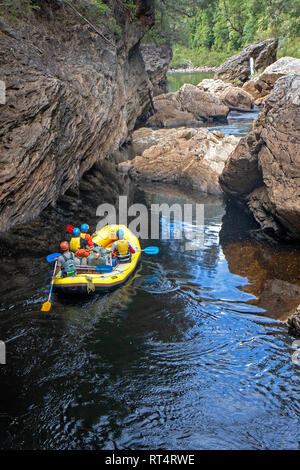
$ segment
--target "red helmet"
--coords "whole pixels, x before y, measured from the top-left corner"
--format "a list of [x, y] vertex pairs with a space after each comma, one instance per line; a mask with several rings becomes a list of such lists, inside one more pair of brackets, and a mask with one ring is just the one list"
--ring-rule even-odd
[[64, 251], [68, 250], [69, 246], [67, 241], [63, 241], [62, 243], [61, 241], [60, 247], [62, 251]]

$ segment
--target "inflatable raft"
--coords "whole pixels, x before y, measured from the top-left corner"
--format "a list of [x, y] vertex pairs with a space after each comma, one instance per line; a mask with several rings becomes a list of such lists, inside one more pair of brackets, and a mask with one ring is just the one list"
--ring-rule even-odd
[[92, 236], [93, 241], [109, 250], [113, 242], [117, 240], [117, 230], [122, 229], [124, 233], [124, 239], [129, 241], [136, 252], [131, 255], [131, 261], [125, 264], [118, 264], [112, 268], [112, 271], [107, 273], [100, 273], [96, 271], [96, 267], [79, 267], [75, 275], [64, 277], [59, 273], [53, 284], [53, 288], [57, 293], [70, 294], [81, 294], [81, 295], [97, 293], [101, 293], [119, 286], [126, 282], [128, 278], [132, 275], [136, 268], [140, 259], [141, 253], [141, 247], [138, 239], [125, 225], [107, 225]]

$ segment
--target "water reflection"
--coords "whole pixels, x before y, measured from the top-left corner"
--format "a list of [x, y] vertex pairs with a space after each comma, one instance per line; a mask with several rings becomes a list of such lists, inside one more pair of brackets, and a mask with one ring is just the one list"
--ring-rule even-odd
[[176, 92], [180, 87], [186, 83], [188, 83], [196, 86], [203, 80], [213, 78], [215, 72], [183, 72], [185, 73], [177, 72], [169, 72], [167, 76], [168, 87], [168, 92]]
[[[292, 342], [282, 324], [271, 318], [275, 313], [262, 298], [274, 289], [274, 280], [298, 286], [297, 253], [253, 241], [250, 232], [256, 233], [256, 227], [243, 220], [242, 228], [232, 222], [222, 200], [193, 193], [187, 194], [168, 186], [136, 188], [125, 178], [110, 182], [127, 191], [131, 201], [142, 203], [150, 207], [152, 203], [204, 204], [204, 244], [196, 250], [185, 250], [185, 239], [142, 240], [142, 245], [159, 245], [160, 255], [152, 257], [144, 255], [139, 269], [125, 285], [113, 292], [83, 300], [68, 300], [54, 296], [52, 310], [47, 313], [40, 311], [40, 303], [48, 291], [47, 266], [43, 265], [38, 273], [40, 255], [36, 252], [32, 261], [28, 255], [20, 262], [5, 255], [10, 287], [2, 277], [0, 323], [1, 339], [7, 341], [7, 366], [1, 369], [0, 440], [2, 448], [29, 449], [298, 449], [300, 444], [299, 421], [299, 367], [291, 361]], [[82, 191], [56, 212], [53, 222], [56, 229], [93, 213], [97, 200], [87, 199]], [[47, 218], [44, 213], [39, 222], [46, 232], [40, 236], [46, 253]], [[100, 186], [92, 179], [100, 200], [109, 190], [102, 184], [100, 170]], [[28, 246], [25, 239], [22, 244], [16, 231], [16, 249]], [[17, 277], [23, 273], [29, 281]], [[51, 247], [56, 239], [54, 234]]]
[[300, 251], [297, 245], [283, 245], [261, 237], [261, 232], [255, 222], [235, 205], [228, 205], [226, 214], [223, 218], [222, 229], [220, 233], [220, 241], [230, 272], [248, 278], [248, 284], [242, 290], [251, 294], [255, 297], [249, 302], [264, 310], [268, 316], [284, 320], [297, 306], [300, 302]]

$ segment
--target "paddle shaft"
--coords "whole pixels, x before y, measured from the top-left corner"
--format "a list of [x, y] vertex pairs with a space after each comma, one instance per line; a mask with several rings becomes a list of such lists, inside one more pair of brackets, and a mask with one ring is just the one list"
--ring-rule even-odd
[[50, 290], [48, 298], [48, 302], [49, 302], [52, 294], [54, 279], [53, 277], [55, 273], [57, 264], [57, 262], [56, 260], [53, 272], [52, 279], [51, 283]]

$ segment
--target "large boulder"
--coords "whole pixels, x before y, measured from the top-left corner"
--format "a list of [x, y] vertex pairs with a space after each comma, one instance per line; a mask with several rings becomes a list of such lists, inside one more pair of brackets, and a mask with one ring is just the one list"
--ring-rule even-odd
[[192, 113], [196, 119], [207, 121], [226, 121], [229, 111], [229, 107], [223, 104], [219, 98], [212, 93], [200, 91], [197, 87], [191, 84], [184, 84], [176, 93], [177, 99], [180, 103], [183, 110]]
[[244, 202], [252, 212], [254, 216], [263, 228], [270, 228], [281, 234], [287, 235], [292, 238], [300, 238], [300, 122], [300, 75], [290, 75], [277, 80], [256, 122], [254, 127], [246, 137], [241, 139], [240, 143], [227, 161], [219, 182], [225, 193]]
[[172, 183], [210, 194], [221, 194], [218, 178], [229, 155], [239, 142], [239, 138], [232, 136], [225, 137], [220, 131], [211, 132], [206, 129], [181, 128], [175, 129], [151, 130], [151, 134], [148, 129], [139, 129], [139, 135], [133, 137], [133, 143], [136, 138], [140, 142], [144, 140], [143, 145], [145, 149], [141, 155], [136, 157], [131, 161], [119, 164], [119, 170], [127, 172], [134, 179], [140, 181], [151, 181], [163, 183]]
[[205, 79], [196, 86], [201, 91], [203, 91], [215, 94], [221, 101], [225, 106], [229, 107], [230, 110], [241, 111], [248, 111], [253, 109], [254, 104], [254, 100], [252, 96], [246, 91], [238, 87], [234, 87], [229, 83], [224, 82], [221, 80]]
[[254, 104], [258, 106], [262, 105], [273, 88], [276, 81], [283, 76], [295, 74], [300, 74], [300, 59], [289, 57], [283, 57], [272, 64], [265, 69], [262, 73], [243, 84], [242, 90], [249, 93], [254, 99]]
[[155, 96], [159, 94], [167, 92], [167, 73], [169, 68], [169, 64], [172, 59], [172, 48], [166, 44], [158, 46], [154, 44], [148, 45], [141, 45], [140, 48], [145, 65], [145, 68], [153, 87], [153, 95]]
[[250, 59], [253, 59], [253, 65], [254, 71], [262, 70], [271, 64], [276, 61], [278, 43], [278, 39], [268, 39], [263, 41], [245, 46], [241, 52], [231, 57], [220, 66], [214, 76], [215, 79], [220, 79], [227, 82], [240, 86], [248, 80], [249, 80], [251, 73]]
[[177, 99], [176, 93], [167, 93], [155, 97], [154, 102], [155, 111], [153, 115], [148, 119], [147, 124], [152, 127], [172, 128], [175, 127], [188, 126], [195, 127], [203, 124], [203, 120], [196, 119], [192, 113], [182, 110], [181, 103]]
[[193, 127], [201, 126], [205, 122], [210, 122], [217, 121], [226, 122], [229, 111], [229, 107], [223, 104], [219, 98], [212, 93], [200, 91], [196, 86], [189, 84], [185, 84], [176, 92], [163, 94], [155, 97], [154, 100], [155, 113], [147, 120], [147, 125], [155, 127], [178, 127], [182, 126]]
[[289, 57], [283, 57], [278, 60], [274, 63], [269, 66], [254, 80], [254, 86], [257, 91], [261, 97], [268, 95], [273, 88], [276, 81], [283, 76], [296, 74], [300, 74], [300, 59]]
[[262, 106], [264, 103], [267, 97], [267, 95], [262, 94], [256, 87], [256, 82], [258, 78], [256, 77], [244, 83], [241, 89], [251, 95], [253, 99], [256, 106]]

